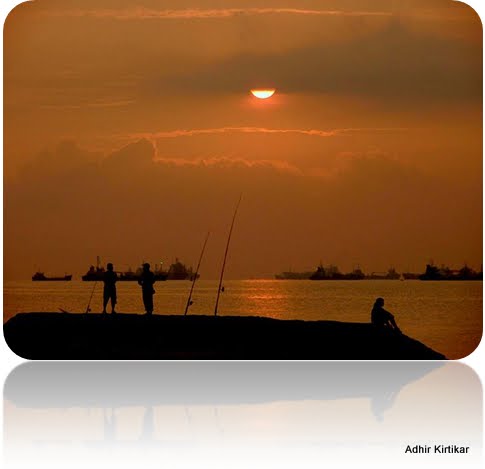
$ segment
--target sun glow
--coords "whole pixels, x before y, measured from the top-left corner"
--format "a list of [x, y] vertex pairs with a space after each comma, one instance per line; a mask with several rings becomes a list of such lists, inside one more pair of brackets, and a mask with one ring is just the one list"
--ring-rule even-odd
[[251, 92], [256, 98], [261, 99], [265, 99], [270, 98], [274, 94], [276, 90], [274, 89], [252, 89]]

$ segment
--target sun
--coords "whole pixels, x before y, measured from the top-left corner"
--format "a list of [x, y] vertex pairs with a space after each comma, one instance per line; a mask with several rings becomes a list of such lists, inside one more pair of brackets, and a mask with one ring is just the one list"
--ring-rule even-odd
[[252, 95], [259, 99], [265, 99], [269, 98], [274, 95], [274, 94], [276, 90], [274, 88], [270, 89], [252, 89], [251, 91]]

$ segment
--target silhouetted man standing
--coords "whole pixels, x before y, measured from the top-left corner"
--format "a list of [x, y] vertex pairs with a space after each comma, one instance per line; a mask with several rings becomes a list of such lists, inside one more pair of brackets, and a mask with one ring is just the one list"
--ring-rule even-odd
[[103, 299], [103, 314], [106, 314], [106, 307], [110, 299], [111, 301], [112, 314], [116, 314], [115, 307], [117, 302], [116, 287], [116, 283], [118, 279], [116, 272], [114, 272], [112, 263], [107, 263], [107, 270], [104, 274], [103, 279], [104, 284]]
[[153, 286], [155, 282], [155, 278], [154, 273], [150, 271], [150, 264], [146, 263], [143, 266], [143, 270], [139, 280], [137, 281], [142, 288], [142, 295], [146, 313], [147, 315], [151, 315], [153, 312], [153, 295], [155, 292]]

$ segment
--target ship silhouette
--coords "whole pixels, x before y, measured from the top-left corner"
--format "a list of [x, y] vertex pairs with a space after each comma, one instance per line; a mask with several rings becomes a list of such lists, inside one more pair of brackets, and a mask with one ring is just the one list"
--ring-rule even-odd
[[[154, 273], [156, 281], [177, 280], [193, 280], [194, 276], [192, 268], [185, 265], [176, 258], [175, 262], [170, 265], [168, 271], [163, 271], [161, 264], [155, 264], [155, 268]], [[82, 281], [102, 281], [106, 270], [100, 262], [99, 257], [97, 257], [97, 266], [91, 265], [88, 271], [82, 277]], [[118, 281], [138, 281], [141, 276], [143, 270], [141, 266], [134, 271], [130, 268], [125, 271], [115, 271], [118, 275]]]
[[47, 277], [43, 272], [37, 271], [32, 277], [32, 281], [71, 281], [72, 277], [72, 275], [67, 275], [55, 277]]
[[463, 281], [468, 280], [483, 280], [483, 271], [477, 272], [472, 269], [465, 264], [461, 269], [457, 270], [453, 270], [448, 267], [443, 265], [439, 268], [432, 263], [426, 265], [426, 269], [424, 273], [418, 276], [420, 280], [428, 280], [435, 281], [448, 280], [455, 281], [459, 280]]

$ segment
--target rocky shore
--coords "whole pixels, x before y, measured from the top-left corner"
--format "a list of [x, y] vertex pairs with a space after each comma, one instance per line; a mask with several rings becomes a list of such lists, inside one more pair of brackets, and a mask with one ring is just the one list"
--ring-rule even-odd
[[122, 314], [113, 315], [64, 313], [19, 313], [4, 324], [4, 333], [7, 344], [18, 355], [26, 359], [49, 360], [274, 360], [442, 360], [447, 358], [416, 340], [405, 335], [377, 329], [370, 324], [323, 321], [280, 320], [263, 317], [223, 316], [185, 316]]

